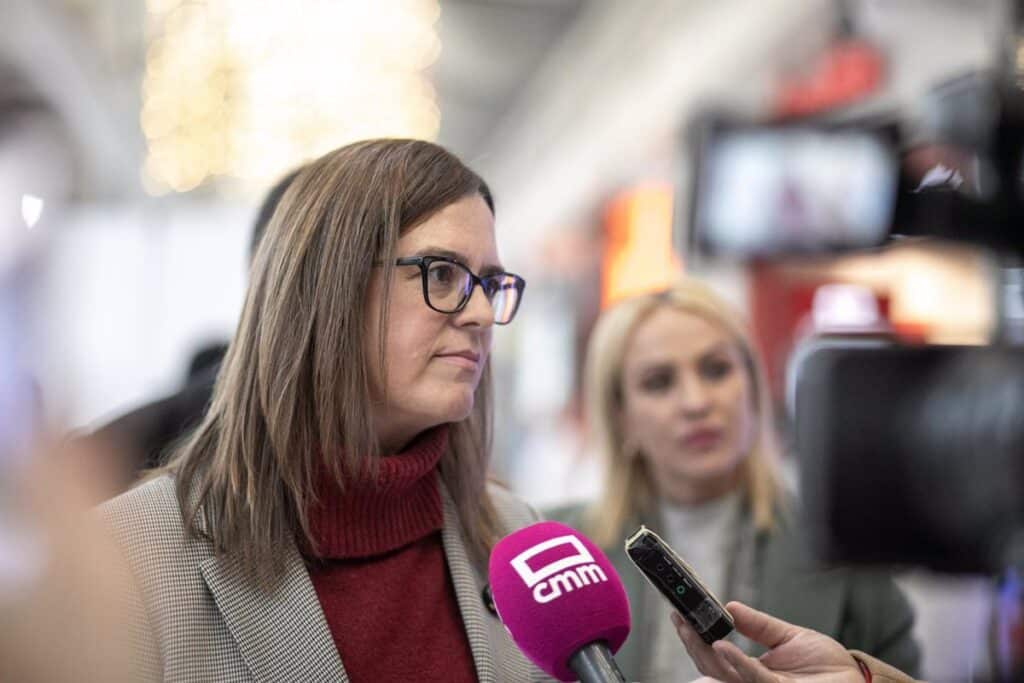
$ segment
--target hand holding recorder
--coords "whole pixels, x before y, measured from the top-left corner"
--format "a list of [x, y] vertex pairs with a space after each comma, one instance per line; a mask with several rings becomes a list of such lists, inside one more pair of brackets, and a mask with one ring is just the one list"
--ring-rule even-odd
[[767, 652], [758, 659], [746, 655], [733, 643], [723, 640], [708, 645], [687, 622], [674, 613], [672, 618], [680, 638], [701, 673], [714, 679], [731, 683], [814, 683], [827, 681], [831, 683], [910, 683], [913, 679], [894, 668], [860, 653], [851, 653], [835, 640], [818, 632], [796, 626], [737, 602], [730, 602], [727, 606], [738, 632], [767, 648]]

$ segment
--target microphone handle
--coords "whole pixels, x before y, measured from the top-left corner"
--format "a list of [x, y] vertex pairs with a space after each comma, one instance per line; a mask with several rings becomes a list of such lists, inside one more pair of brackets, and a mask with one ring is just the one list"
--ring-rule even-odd
[[570, 659], [568, 663], [569, 668], [578, 675], [579, 683], [625, 683], [625, 677], [617, 665], [605, 641], [595, 641], [579, 649]]

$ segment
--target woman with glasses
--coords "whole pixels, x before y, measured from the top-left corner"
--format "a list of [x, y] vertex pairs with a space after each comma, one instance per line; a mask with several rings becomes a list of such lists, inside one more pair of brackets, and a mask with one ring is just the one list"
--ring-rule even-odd
[[[906, 599], [888, 576], [837, 569], [817, 571], [804, 547], [793, 502], [781, 486], [770, 396], [746, 327], [729, 305], [699, 281], [686, 279], [667, 290], [631, 298], [602, 313], [589, 342], [585, 370], [585, 396], [588, 425], [607, 465], [603, 493], [592, 503], [555, 510], [549, 516], [577, 527], [605, 549], [625, 582], [634, 621], [630, 637], [615, 657], [629, 680], [686, 682], [700, 675], [679, 643], [670, 619], [671, 608], [629, 562], [622, 541], [642, 524], [658, 532], [698, 573], [716, 595], [724, 600], [739, 600], [804, 627], [814, 629], [912, 674], [918, 670], [919, 650], [912, 636], [913, 616]], [[755, 645], [738, 638], [738, 643], [754, 653]]]
[[255, 256], [241, 320], [218, 376], [211, 404], [200, 426], [146, 483], [104, 505], [103, 512], [137, 577], [140, 589], [128, 597], [137, 617], [138, 651], [152, 678], [179, 681], [266, 681], [531, 680], [543, 676], [525, 660], [481, 600], [488, 551], [497, 539], [536, 518], [530, 508], [488, 482], [491, 387], [488, 361], [494, 327], [512, 322], [523, 294], [524, 279], [505, 270], [496, 247], [492, 196], [483, 180], [441, 147], [417, 140], [374, 140], [343, 147], [307, 165], [292, 182], [276, 210]]

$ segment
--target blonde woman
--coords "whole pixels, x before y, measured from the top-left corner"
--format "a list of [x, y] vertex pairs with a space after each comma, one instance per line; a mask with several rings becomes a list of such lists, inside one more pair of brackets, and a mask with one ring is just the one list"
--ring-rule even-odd
[[744, 324], [726, 303], [705, 285], [689, 278], [668, 290], [628, 299], [602, 314], [590, 340], [584, 373], [588, 424], [607, 464], [605, 489], [591, 504], [552, 511], [548, 516], [575, 525], [605, 549], [625, 581], [633, 612], [633, 631], [617, 658], [627, 678], [648, 681], [687, 681], [699, 675], [677, 640], [668, 605], [631, 566], [623, 550], [623, 539], [642, 523], [659, 532], [698, 572], [720, 598], [743, 601], [800, 626], [814, 629], [911, 673], [916, 673], [920, 653], [911, 635], [913, 616], [905, 597], [888, 577], [840, 570], [815, 571], [794, 524], [793, 507], [780, 483], [772, 411], [760, 365]]
[[151, 678], [172, 681], [525, 681], [544, 677], [525, 660], [481, 600], [490, 548], [499, 537], [536, 518], [525, 504], [486, 483], [490, 444], [491, 390], [488, 359], [494, 326], [512, 322], [523, 292], [524, 280], [504, 270], [496, 248], [492, 197], [483, 180], [442, 148], [420, 140], [374, 140], [343, 147], [305, 166], [285, 191], [255, 255], [242, 316], [216, 381], [210, 409], [195, 432], [155, 478], [104, 505], [103, 512], [142, 587], [134, 602], [139, 655]]

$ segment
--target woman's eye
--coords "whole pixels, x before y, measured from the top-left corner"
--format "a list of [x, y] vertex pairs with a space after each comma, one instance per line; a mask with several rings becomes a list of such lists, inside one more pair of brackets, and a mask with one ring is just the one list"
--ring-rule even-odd
[[438, 284], [450, 284], [454, 279], [455, 275], [453, 266], [444, 264], [439, 264], [431, 267], [429, 274], [431, 281]]
[[657, 372], [646, 376], [642, 380], [640, 385], [643, 390], [649, 392], [661, 392], [671, 387], [674, 380], [674, 375], [670, 372]]
[[733, 362], [727, 359], [707, 359], [701, 363], [700, 368], [701, 375], [707, 379], [712, 380], [718, 380], [727, 377], [733, 370], [734, 366]]

